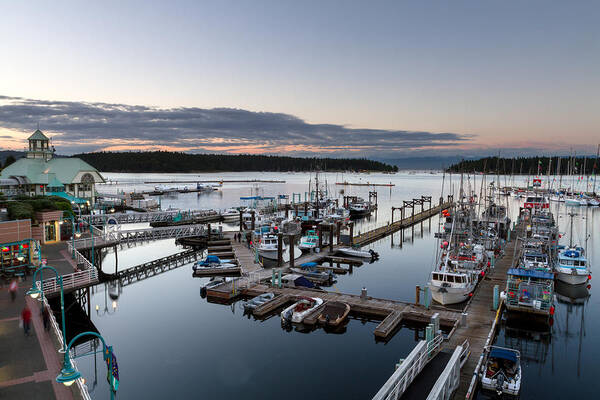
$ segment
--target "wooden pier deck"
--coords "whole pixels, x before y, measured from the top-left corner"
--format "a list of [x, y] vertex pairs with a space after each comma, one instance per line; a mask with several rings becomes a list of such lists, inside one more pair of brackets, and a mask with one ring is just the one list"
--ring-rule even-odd
[[[467, 399], [474, 398], [474, 387], [470, 394], [469, 389], [476, 368], [489, 336], [494, 339], [496, 332], [491, 330], [497, 313], [493, 308], [493, 291], [495, 285], [499, 285], [500, 292], [504, 289], [506, 284], [506, 272], [511, 268], [513, 251], [517, 241], [513, 240], [505, 245], [503, 257], [496, 261], [495, 266], [480, 283], [475, 291], [473, 296], [463, 311], [468, 314], [466, 326], [458, 326], [449, 339], [449, 347], [453, 348], [467, 340], [470, 344], [471, 354], [461, 370], [460, 383], [454, 395], [454, 399]], [[518, 233], [523, 229], [523, 222], [512, 232], [511, 237], [516, 238]]]
[[418, 213], [386, 225], [382, 226], [361, 234], [357, 236], [353, 237], [353, 244], [363, 246], [383, 238], [400, 230], [411, 226], [426, 220], [436, 215], [443, 210], [451, 206], [453, 202], [445, 202]]

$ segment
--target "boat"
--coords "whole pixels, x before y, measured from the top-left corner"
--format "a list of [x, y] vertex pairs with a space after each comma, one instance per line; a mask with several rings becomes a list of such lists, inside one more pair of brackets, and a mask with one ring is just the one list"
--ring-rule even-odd
[[230, 208], [226, 210], [224, 210], [221, 214], [221, 216], [225, 222], [235, 222], [239, 220], [240, 215], [240, 211], [234, 208]]
[[545, 317], [550, 317], [554, 312], [553, 300], [554, 290], [554, 275], [548, 272], [532, 270], [528, 270], [523, 268], [510, 268], [507, 273], [507, 282], [506, 291], [503, 295], [506, 299], [505, 303], [506, 307], [509, 312], [525, 313]]
[[318, 271], [316, 268], [317, 264], [313, 262], [300, 264], [300, 268], [290, 268], [290, 272], [304, 276], [308, 279], [314, 282], [321, 283], [325, 283], [333, 281], [337, 277], [330, 271]]
[[371, 207], [369, 202], [363, 201], [358, 201], [351, 203], [348, 208], [349, 208], [350, 216], [352, 217], [356, 217], [365, 216], [371, 214]]
[[346, 303], [334, 301], [330, 301], [325, 304], [318, 318], [318, 321], [321, 325], [335, 327], [339, 326], [347, 317], [350, 311], [350, 306]]
[[214, 288], [223, 284], [231, 281], [231, 278], [222, 277], [220, 278], [213, 278], [203, 286], [200, 289], [200, 293], [203, 298], [207, 296], [207, 290]]
[[548, 199], [538, 194], [529, 194], [526, 198], [525, 202], [524, 203], [524, 208], [540, 209], [549, 208], [549, 203]]
[[481, 375], [481, 384], [484, 389], [495, 391], [498, 396], [504, 395], [519, 396], [522, 376], [520, 361], [520, 352], [516, 350], [497, 346], [490, 346], [485, 349], [483, 368]]
[[282, 311], [281, 316], [282, 322], [301, 323], [304, 319], [308, 315], [323, 303], [323, 299], [316, 297], [301, 297], [299, 301], [288, 307]]
[[591, 276], [591, 272], [589, 268], [588, 261], [585, 256], [583, 248], [579, 247], [569, 247], [558, 252], [557, 261], [555, 265], [556, 276], [558, 280], [571, 285], [579, 285], [587, 283]]
[[269, 293], [264, 293], [255, 297], [248, 301], [243, 303], [243, 306], [245, 311], [252, 310], [271, 300], [275, 297], [275, 293], [267, 292]]
[[348, 247], [337, 248], [337, 252], [341, 253], [348, 256], [360, 258], [369, 258], [373, 260], [375, 260], [379, 258], [379, 257], [378, 253], [371, 249], [367, 251], [352, 248]]
[[587, 283], [590, 278], [591, 280], [591, 272], [587, 258], [585, 256], [585, 252], [584, 248], [573, 245], [573, 222], [576, 215], [575, 213], [569, 213], [570, 219], [570, 232], [569, 247], [559, 246], [555, 266], [555, 270], [557, 279], [565, 283], [573, 285], [579, 285]]
[[477, 282], [474, 278], [472, 274], [465, 272], [456, 272], [442, 269], [441, 271], [431, 273], [429, 284], [432, 297], [435, 301], [443, 305], [462, 303], [468, 299], [475, 288]]
[[597, 199], [590, 197], [588, 198], [587, 199], [587, 205], [590, 206], [600, 206], [600, 201]]
[[231, 260], [222, 260], [218, 257], [214, 255], [208, 255], [203, 259], [198, 261], [191, 266], [194, 271], [203, 269], [218, 268], [236, 268], [239, 266]]
[[586, 206], [588, 205], [588, 201], [586, 199], [579, 197], [571, 197], [565, 199], [565, 205], [570, 206]]
[[[281, 287], [289, 287], [293, 288], [298, 287], [315, 288], [315, 284], [302, 275], [298, 274], [286, 274], [281, 277]], [[271, 277], [270, 282], [273, 286], [277, 285], [277, 278], [274, 283]]]
[[303, 251], [310, 251], [318, 247], [319, 237], [314, 230], [310, 230], [308, 231], [307, 231], [306, 235], [301, 237], [300, 242], [301, 243], [297, 246]]
[[[265, 234], [260, 237], [257, 244], [255, 243], [257, 249], [260, 256], [271, 259], [277, 260], [278, 254], [278, 250], [279, 240], [277, 235], [271, 234]], [[287, 250], [287, 246], [283, 242], [281, 245], [282, 249], [282, 253]]]

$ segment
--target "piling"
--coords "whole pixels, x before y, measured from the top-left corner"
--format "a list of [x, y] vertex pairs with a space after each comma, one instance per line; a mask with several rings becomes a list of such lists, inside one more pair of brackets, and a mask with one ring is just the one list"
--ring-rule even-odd
[[431, 296], [430, 295], [430, 288], [427, 286], [423, 289], [424, 293], [424, 304], [427, 309], [429, 309], [430, 305]]
[[493, 292], [493, 309], [496, 310], [498, 309], [499, 303], [499, 285], [494, 285]]
[[421, 290], [419, 285], [416, 285], [415, 294], [415, 304], [418, 305], [420, 304], [420, 292]]

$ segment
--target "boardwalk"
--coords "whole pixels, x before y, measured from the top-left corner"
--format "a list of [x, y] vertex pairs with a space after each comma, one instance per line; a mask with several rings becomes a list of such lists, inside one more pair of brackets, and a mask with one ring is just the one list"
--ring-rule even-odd
[[411, 226], [428, 219], [437, 214], [442, 210], [451, 206], [452, 202], [447, 202], [423, 211], [387, 225], [382, 226], [361, 234], [353, 238], [353, 244], [363, 246], [383, 238], [400, 230]]
[[[468, 313], [466, 326], [459, 326], [451, 337], [449, 343], [451, 348], [462, 344], [465, 339], [469, 341], [471, 350], [471, 355], [461, 370], [460, 385], [453, 397], [456, 399], [473, 398], [475, 393], [471, 393], [471, 397], [467, 397], [470, 384], [481, 354], [484, 348], [497, 313], [493, 308], [493, 291], [495, 285], [499, 285], [500, 290], [503, 290], [506, 284], [506, 273], [511, 266], [514, 247], [518, 241], [514, 240], [506, 244], [504, 251], [504, 256], [496, 263], [495, 267], [478, 286], [471, 301], [466, 306], [464, 312]], [[524, 225], [517, 225], [517, 231], [510, 236], [515, 238]]]

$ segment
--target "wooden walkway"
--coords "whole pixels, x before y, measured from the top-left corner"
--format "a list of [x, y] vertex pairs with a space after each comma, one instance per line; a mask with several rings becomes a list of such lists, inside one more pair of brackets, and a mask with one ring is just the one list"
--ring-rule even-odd
[[361, 234], [353, 238], [353, 244], [360, 246], [363, 246], [383, 238], [400, 230], [411, 226], [428, 219], [438, 214], [442, 210], [451, 206], [453, 202], [446, 202], [439, 205], [435, 206], [423, 211], [387, 225], [382, 226]]
[[[507, 243], [504, 249], [504, 256], [496, 262], [495, 266], [479, 284], [472, 298], [463, 311], [468, 314], [466, 326], [457, 326], [449, 341], [449, 347], [453, 348], [463, 343], [467, 339], [470, 345], [471, 354], [461, 370], [460, 383], [454, 395], [454, 399], [467, 399], [474, 398], [474, 390], [469, 394], [469, 387], [480, 357], [490, 334], [494, 337], [496, 332], [491, 331], [497, 312], [493, 307], [493, 294], [494, 286], [498, 285], [501, 292], [506, 287], [506, 272], [511, 268], [513, 251], [517, 241], [513, 240]], [[523, 226], [521, 223], [511, 234], [511, 238], [516, 238]]]

